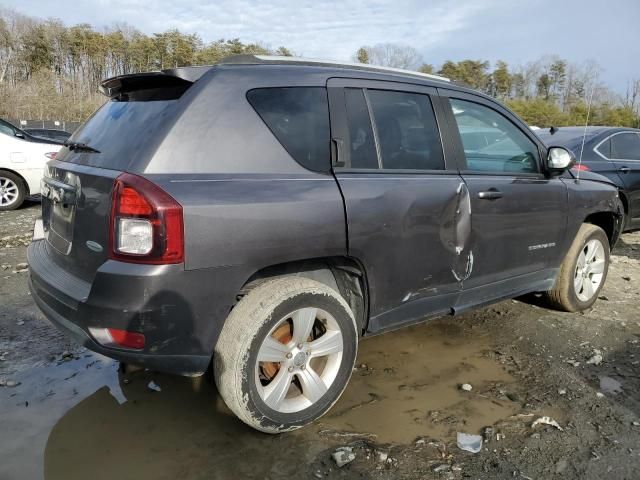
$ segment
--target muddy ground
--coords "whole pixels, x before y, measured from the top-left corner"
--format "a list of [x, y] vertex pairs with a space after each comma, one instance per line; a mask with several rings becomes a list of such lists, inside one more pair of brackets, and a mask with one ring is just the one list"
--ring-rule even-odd
[[[0, 462], [0, 479], [137, 478], [141, 479], [312, 478], [412, 478], [532, 479], [551, 478], [600, 479], [638, 479], [640, 470], [640, 233], [624, 235], [614, 251], [609, 277], [600, 300], [585, 314], [565, 314], [541, 308], [538, 297], [506, 302], [455, 318], [447, 318], [362, 341], [356, 369], [344, 396], [324, 418], [304, 430], [272, 437], [248, 429], [229, 413], [208, 378], [188, 379], [149, 372], [121, 373], [117, 363], [76, 346], [50, 325], [36, 309], [27, 290], [27, 272], [20, 272], [38, 205], [31, 204], [15, 212], [0, 213], [0, 380]], [[456, 433], [484, 434], [486, 440], [479, 454], [468, 453], [456, 447]], [[331, 455], [340, 447], [351, 447], [356, 459], [339, 469]], [[560, 427], [532, 424], [543, 415], [555, 420]], [[459, 388], [464, 382], [473, 386], [470, 392]]]

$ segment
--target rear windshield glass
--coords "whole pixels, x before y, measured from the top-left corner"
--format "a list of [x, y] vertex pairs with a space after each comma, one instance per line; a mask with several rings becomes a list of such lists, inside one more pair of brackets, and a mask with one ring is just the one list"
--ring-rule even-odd
[[246, 94], [250, 103], [287, 151], [298, 163], [311, 170], [321, 172], [327, 172], [330, 168], [330, 136], [328, 103], [326, 89], [322, 87], [286, 87], [282, 88], [268, 88], [251, 90]]
[[133, 159], [137, 158], [143, 149], [149, 148], [161, 135], [160, 130], [168, 125], [173, 113], [173, 108], [179, 100], [126, 101], [109, 100], [89, 118], [87, 122], [71, 137], [70, 141], [87, 144], [101, 153], [70, 152], [61, 159], [65, 161], [98, 167], [119, 170], [125, 170]]

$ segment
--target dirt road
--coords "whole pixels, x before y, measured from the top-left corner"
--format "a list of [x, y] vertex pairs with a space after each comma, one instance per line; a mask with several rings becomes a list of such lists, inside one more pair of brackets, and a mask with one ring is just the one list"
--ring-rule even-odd
[[[560, 313], [542, 308], [534, 295], [524, 301], [509, 301], [455, 318], [446, 318], [363, 341], [350, 386], [331, 412], [310, 428], [274, 437], [251, 431], [231, 415], [208, 378], [187, 379], [149, 372], [120, 373], [117, 363], [72, 344], [45, 320], [33, 304], [27, 289], [26, 248], [39, 205], [33, 204], [18, 211], [0, 214], [0, 479], [147, 478], [151, 479], [302, 478], [509, 478], [640, 479], [640, 233], [624, 235], [615, 250], [606, 286], [594, 308], [583, 314]], [[456, 447], [456, 433], [485, 434], [481, 452], [473, 454]], [[339, 447], [351, 448], [339, 456], [355, 459], [339, 469], [332, 455]], [[558, 425], [532, 424], [545, 416]]]

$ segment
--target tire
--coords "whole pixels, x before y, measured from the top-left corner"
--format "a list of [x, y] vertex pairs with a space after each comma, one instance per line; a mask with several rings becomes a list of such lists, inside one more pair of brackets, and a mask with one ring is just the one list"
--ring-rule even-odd
[[[561, 266], [554, 288], [546, 293], [547, 301], [555, 308], [569, 312], [581, 311], [591, 307], [596, 300], [605, 282], [608, 270], [610, 250], [608, 238], [603, 229], [595, 225], [589, 224], [582, 224]], [[599, 245], [594, 252], [589, 249], [595, 245]], [[593, 253], [592, 261], [587, 258]]]
[[[353, 313], [342, 297], [335, 291], [322, 283], [301, 277], [285, 277], [266, 281], [253, 288], [232, 310], [224, 325], [215, 349], [214, 360], [214, 373], [216, 385], [227, 406], [246, 424], [260, 431], [273, 434], [297, 429], [314, 421], [324, 415], [338, 399], [348, 383], [357, 354], [358, 334]], [[304, 337], [306, 330], [297, 326], [312, 326], [309, 337]], [[322, 355], [322, 347], [329, 353]]]
[[26, 187], [22, 179], [18, 176], [10, 172], [4, 171], [0, 171], [0, 211], [14, 210], [21, 206], [24, 201], [26, 194]]

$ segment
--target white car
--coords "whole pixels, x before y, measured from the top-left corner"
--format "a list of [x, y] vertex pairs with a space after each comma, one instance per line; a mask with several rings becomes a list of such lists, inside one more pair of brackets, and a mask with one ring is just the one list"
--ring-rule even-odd
[[43, 176], [45, 166], [47, 161], [53, 159], [62, 145], [46, 140], [35, 137], [15, 127], [7, 122], [0, 120], [0, 211], [16, 209], [21, 205], [26, 197], [40, 194], [40, 183]]

